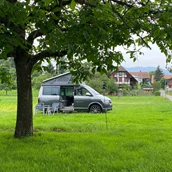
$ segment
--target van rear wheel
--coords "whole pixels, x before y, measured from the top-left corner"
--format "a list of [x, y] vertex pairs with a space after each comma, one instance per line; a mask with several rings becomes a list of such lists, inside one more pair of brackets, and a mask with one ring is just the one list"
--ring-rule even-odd
[[92, 106], [91, 104], [90, 111], [92, 113], [101, 113], [102, 111], [101, 107], [99, 105], [95, 104], [93, 104]]

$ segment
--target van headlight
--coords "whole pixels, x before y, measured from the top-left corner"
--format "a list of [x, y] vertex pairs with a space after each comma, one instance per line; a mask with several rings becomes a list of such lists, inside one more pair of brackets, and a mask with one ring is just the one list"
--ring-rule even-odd
[[104, 103], [108, 105], [111, 105], [112, 104], [110, 100], [104, 100]]

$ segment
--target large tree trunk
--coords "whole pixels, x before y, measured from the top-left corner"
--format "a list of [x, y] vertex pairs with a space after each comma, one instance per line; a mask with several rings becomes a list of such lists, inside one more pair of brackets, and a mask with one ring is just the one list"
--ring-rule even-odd
[[15, 132], [14, 137], [20, 138], [21, 137], [32, 136], [33, 134], [33, 126], [32, 107], [32, 97], [31, 78], [31, 72], [32, 68], [29, 64], [27, 60], [26, 56], [20, 57], [18, 57], [22, 55], [20, 54], [15, 60], [16, 69], [17, 77], [17, 95], [18, 93], [17, 100], [17, 116]]

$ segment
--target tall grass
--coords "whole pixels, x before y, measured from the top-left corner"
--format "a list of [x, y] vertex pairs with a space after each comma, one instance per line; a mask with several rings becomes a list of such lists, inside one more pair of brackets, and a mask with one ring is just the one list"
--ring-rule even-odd
[[[167, 99], [160, 97], [119, 97], [111, 97], [113, 104], [113, 110], [105, 114], [73, 113], [62, 113], [49, 116], [41, 114], [41, 112], [34, 116], [34, 136], [22, 139], [14, 139], [13, 137], [16, 115], [16, 96], [1, 96], [0, 109], [0, 172], [40, 172], [44, 171], [51, 172], [99, 172], [114, 172], [118, 171], [125, 172], [168, 172], [172, 172], [171, 160], [172, 162], [172, 113], [171, 102]], [[34, 105], [38, 99], [35, 95], [33, 102]], [[106, 125], [106, 116], [107, 114], [107, 119], [108, 131]]]

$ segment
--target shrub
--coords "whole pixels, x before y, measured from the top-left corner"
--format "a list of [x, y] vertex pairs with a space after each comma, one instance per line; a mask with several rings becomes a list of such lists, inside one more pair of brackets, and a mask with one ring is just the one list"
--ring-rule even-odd
[[123, 96], [127, 96], [127, 94], [128, 94], [126, 89], [123, 89], [122, 92], [123, 92]]
[[138, 94], [138, 90], [131, 90], [130, 93], [131, 96], [137, 96]]
[[155, 96], [160, 96], [161, 92], [160, 94], [160, 91], [155, 91], [154, 95], [155, 93]]
[[157, 82], [154, 82], [153, 86], [154, 92], [159, 91], [161, 87], [161, 86], [160, 82], [156, 81]]

